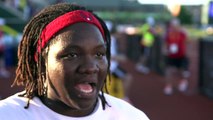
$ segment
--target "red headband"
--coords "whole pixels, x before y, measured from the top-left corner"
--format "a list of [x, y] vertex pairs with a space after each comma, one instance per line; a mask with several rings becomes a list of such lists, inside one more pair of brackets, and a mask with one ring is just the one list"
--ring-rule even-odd
[[55, 19], [51, 22], [43, 29], [41, 34], [40, 39], [42, 39], [41, 44], [39, 39], [38, 41], [37, 46], [37, 52], [36, 52], [34, 57], [36, 62], [38, 61], [38, 53], [42, 52], [41, 51], [41, 49], [43, 49], [51, 38], [59, 31], [64, 28], [68, 26], [76, 23], [83, 22], [89, 23], [95, 25], [100, 31], [104, 39], [104, 31], [100, 23], [97, 18], [93, 17], [95, 16], [90, 13], [90, 12], [82, 10], [75, 10], [77, 11], [72, 11], [64, 14]]

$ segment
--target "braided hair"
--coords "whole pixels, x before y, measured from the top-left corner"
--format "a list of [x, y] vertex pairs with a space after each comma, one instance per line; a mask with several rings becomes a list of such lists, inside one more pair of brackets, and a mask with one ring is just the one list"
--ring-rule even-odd
[[[45, 66], [44, 56], [43, 53], [47, 51], [46, 50], [42, 52], [39, 53], [38, 57], [38, 61], [36, 62], [34, 58], [34, 55], [37, 49], [37, 44], [38, 40], [43, 41], [39, 38], [44, 27], [59, 16], [60, 16], [68, 12], [78, 10], [84, 10], [89, 12], [95, 16], [98, 20], [103, 28], [106, 41], [107, 50], [108, 72], [109, 77], [110, 75], [109, 69], [110, 67], [110, 34], [103, 20], [96, 15], [91, 11], [90, 10], [86, 10], [86, 8], [77, 5], [66, 3], [58, 3], [60, 4], [51, 5], [48, 7], [39, 12], [38, 14], [33, 17], [25, 27], [23, 32], [23, 36], [18, 48], [18, 60], [19, 58], [18, 65], [16, 71], [16, 76], [14, 82], [12, 86], [16, 85], [20, 86], [21, 85], [25, 87], [25, 92], [19, 96], [27, 97], [28, 99], [27, 106], [26, 104], [25, 108], [29, 108], [29, 101], [35, 96], [36, 96], [40, 97], [45, 95], [46, 93], [46, 88], [44, 84], [46, 79], [46, 73], [44, 69], [46, 69], [46, 68], [42, 66]], [[105, 99], [103, 91], [104, 87], [106, 90], [106, 84], [102, 87], [101, 94], [98, 96], [101, 98], [103, 109], [105, 109], [105, 104], [106, 106], [107, 102]], [[105, 84], [106, 82], [106, 78], [104, 82]]]

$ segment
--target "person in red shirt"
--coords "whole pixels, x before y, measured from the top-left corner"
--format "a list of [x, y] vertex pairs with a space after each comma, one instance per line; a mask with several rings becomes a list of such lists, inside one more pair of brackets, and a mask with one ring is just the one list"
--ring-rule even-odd
[[166, 53], [166, 73], [165, 71], [166, 77], [166, 84], [164, 89], [164, 93], [167, 95], [171, 95], [173, 92], [173, 84], [174, 77], [177, 77], [181, 75], [181, 80], [179, 83], [178, 87], [179, 91], [183, 92], [187, 90], [188, 84], [189, 71], [188, 70], [188, 64], [189, 64], [186, 53], [186, 43], [187, 37], [186, 32], [185, 32], [181, 29], [179, 21], [177, 19], [173, 19], [170, 23], [167, 29], [167, 32], [165, 37]]

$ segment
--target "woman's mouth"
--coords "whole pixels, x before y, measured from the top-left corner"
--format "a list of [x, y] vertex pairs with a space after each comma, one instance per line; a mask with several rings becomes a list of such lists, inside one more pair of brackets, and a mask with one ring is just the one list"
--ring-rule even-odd
[[93, 90], [93, 88], [91, 84], [87, 83], [80, 83], [82, 84], [78, 84], [76, 85], [76, 89], [77, 89], [82, 92], [85, 93], [91, 93]]
[[95, 85], [96, 87], [95, 83], [90, 83], [86, 82], [84, 83], [79, 83], [75, 85], [75, 90], [76, 88], [79, 97], [86, 98], [94, 97], [94, 96], [96, 92], [95, 93], [96, 89]]

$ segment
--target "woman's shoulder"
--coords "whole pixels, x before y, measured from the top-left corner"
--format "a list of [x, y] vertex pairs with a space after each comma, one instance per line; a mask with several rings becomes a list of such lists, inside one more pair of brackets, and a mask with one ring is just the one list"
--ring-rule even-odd
[[7, 120], [12, 119], [18, 119], [21, 113], [25, 111], [24, 106], [25, 108], [27, 101], [26, 103], [27, 99], [27, 98], [17, 96], [22, 93], [17, 93], [13, 95], [0, 101], [0, 113], [1, 119], [5, 120], [9, 119]]
[[4, 108], [5, 106], [10, 107], [8, 106], [12, 106], [16, 107], [22, 105], [24, 103], [26, 103], [27, 99], [28, 98], [20, 97], [18, 96], [24, 93], [23, 92], [19, 92], [6, 98], [0, 101], [0, 109]]
[[108, 102], [109, 106], [116, 108], [120, 108], [118, 109], [125, 108], [129, 109], [140, 110], [138, 109], [129, 103], [119, 98], [117, 98], [108, 94], [104, 94], [107, 102]]
[[108, 109], [110, 109], [114, 112], [126, 117], [127, 118], [132, 118], [130, 117], [138, 119], [139, 118], [143, 120], [149, 120], [145, 113], [139, 109], [127, 102], [123, 100], [112, 96], [107, 94], [105, 94], [106, 101], [107, 101], [109, 106]]

